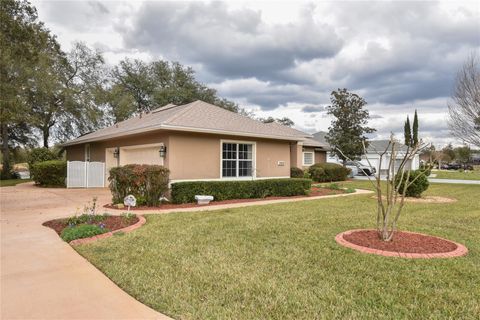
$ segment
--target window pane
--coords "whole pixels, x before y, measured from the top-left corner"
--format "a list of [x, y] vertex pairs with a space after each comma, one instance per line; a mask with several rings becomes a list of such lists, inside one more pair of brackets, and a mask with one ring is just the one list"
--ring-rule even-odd
[[225, 177], [236, 177], [236, 161], [234, 160], [223, 160], [222, 165], [223, 166], [222, 171], [222, 176]]
[[225, 159], [236, 159], [237, 157], [237, 146], [236, 144], [228, 143], [223, 143], [222, 158]]
[[242, 177], [248, 177], [252, 176], [252, 161], [248, 161], [243, 160], [239, 161], [239, 176]]
[[253, 158], [252, 149], [253, 151], [253, 145], [251, 144], [239, 144], [239, 159], [249, 159], [249, 160]]
[[313, 153], [309, 152], [306, 152], [302, 155], [304, 155], [304, 164], [307, 165], [312, 165], [314, 161], [313, 160]]

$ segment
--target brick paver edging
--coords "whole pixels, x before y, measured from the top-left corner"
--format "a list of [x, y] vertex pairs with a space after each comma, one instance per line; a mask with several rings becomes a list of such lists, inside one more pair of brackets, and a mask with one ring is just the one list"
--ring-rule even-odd
[[137, 216], [139, 220], [138, 222], [134, 224], [124, 228], [112, 231], [91, 237], [73, 240], [68, 244], [72, 245], [76, 245], [90, 243], [100, 239], [102, 239], [110, 237], [114, 235], [114, 233], [121, 232], [127, 233], [130, 232], [139, 228], [146, 223], [146, 219], [143, 216], [139, 215], [141, 216]]
[[[454, 250], [449, 252], [441, 253], [432, 253], [428, 254], [420, 253], [407, 253], [388, 251], [370, 248], [354, 244], [344, 239], [343, 235], [347, 235], [357, 231], [364, 231], [369, 229], [356, 229], [354, 230], [349, 230], [336, 235], [335, 239], [337, 243], [341, 245], [364, 253], [380, 255], [390, 257], [396, 257], [412, 259], [420, 259], [443, 258], [450, 258], [462, 256], [466, 255], [468, 253], [468, 249], [463, 245], [450, 240], [444, 239], [439, 237], [435, 237], [453, 243], [458, 247]], [[430, 236], [424, 234], [412, 232], [402, 231], [407, 233], [423, 235], [424, 236]]]

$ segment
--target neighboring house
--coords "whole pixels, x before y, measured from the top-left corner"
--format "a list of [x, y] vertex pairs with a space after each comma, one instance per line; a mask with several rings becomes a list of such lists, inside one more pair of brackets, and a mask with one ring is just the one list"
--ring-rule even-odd
[[[389, 140], [370, 140], [367, 148], [367, 152], [365, 156], [362, 156], [361, 163], [365, 165], [369, 165], [369, 162], [379, 173], [380, 161], [380, 157], [379, 153], [383, 153], [389, 144]], [[401, 143], [398, 148], [398, 152], [397, 156], [395, 160], [395, 167], [398, 168], [408, 147]], [[415, 170], [419, 169], [420, 163], [420, 157], [417, 153], [413, 159], [408, 161], [406, 168]], [[388, 153], [382, 158], [381, 168], [381, 173], [385, 175], [390, 159], [390, 152], [386, 152]], [[326, 132], [318, 132], [313, 135], [313, 139], [319, 142], [328, 146], [328, 144], [325, 139]], [[326, 162], [341, 163], [340, 159], [329, 151], [326, 158]]]
[[157, 164], [169, 168], [171, 181], [200, 180], [285, 178], [290, 176], [290, 166], [305, 167], [317, 162], [325, 161], [327, 146], [311, 139], [312, 135], [275, 123], [264, 123], [201, 101], [196, 101], [191, 103], [178, 106], [170, 104], [67, 142], [63, 145], [66, 149], [68, 161], [100, 162], [105, 164], [105, 174], [107, 179], [109, 168], [129, 164]]

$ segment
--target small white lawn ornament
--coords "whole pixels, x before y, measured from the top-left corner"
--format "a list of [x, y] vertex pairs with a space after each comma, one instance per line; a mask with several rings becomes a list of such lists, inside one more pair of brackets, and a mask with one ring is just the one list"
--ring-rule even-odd
[[134, 207], [136, 206], [136, 198], [132, 195], [127, 195], [124, 199], [124, 205], [127, 206], [128, 206], [128, 211], [130, 211], [130, 208], [131, 206]]

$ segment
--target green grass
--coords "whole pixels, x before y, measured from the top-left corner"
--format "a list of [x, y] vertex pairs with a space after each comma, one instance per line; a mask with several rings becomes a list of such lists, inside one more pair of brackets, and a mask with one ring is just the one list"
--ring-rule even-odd
[[480, 171], [466, 171], [462, 172], [458, 171], [432, 171], [432, 173], [438, 175], [434, 178], [441, 179], [451, 179], [470, 180], [480, 180]]
[[[363, 254], [337, 245], [334, 239], [335, 235], [348, 229], [373, 227], [375, 218], [375, 200], [369, 195], [357, 196], [206, 212], [178, 213], [147, 216], [147, 224], [134, 232], [76, 247], [78, 251], [133, 297], [161, 312], [179, 319], [477, 319], [480, 312], [480, 202], [471, 200], [480, 196], [480, 185], [431, 185], [428, 194], [455, 197], [460, 201], [450, 204], [407, 204], [403, 215], [400, 219], [400, 228], [445, 237], [464, 244], [471, 250], [466, 257], [451, 259], [411, 260]], [[368, 188], [368, 182], [344, 183], [344, 185]]]
[[0, 180], [0, 187], [14, 186], [21, 183], [24, 183], [32, 181], [33, 180], [27, 179], [8, 179], [6, 180]]

